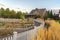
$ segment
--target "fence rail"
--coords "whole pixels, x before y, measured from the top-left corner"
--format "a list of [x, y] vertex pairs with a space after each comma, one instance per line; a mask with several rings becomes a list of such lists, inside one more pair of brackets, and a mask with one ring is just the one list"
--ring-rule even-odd
[[13, 35], [8, 36], [6, 37], [0, 38], [0, 40], [17, 40], [17, 32], [13, 32]]
[[44, 26], [44, 22], [42, 22], [42, 24], [38, 27], [34, 26], [34, 29], [29, 30], [24, 32], [19, 33], [15, 32], [13, 32], [13, 35], [7, 37], [1, 38], [0, 39], [1, 40], [31, 40], [32, 36], [36, 36], [36, 30], [42, 28], [40, 27]]
[[0, 38], [0, 40], [13, 40], [13, 36], [7, 36], [9, 37]]

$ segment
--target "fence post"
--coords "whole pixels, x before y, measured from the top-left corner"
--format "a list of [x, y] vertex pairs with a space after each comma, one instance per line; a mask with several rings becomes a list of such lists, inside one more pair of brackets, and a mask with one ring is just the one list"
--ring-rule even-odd
[[37, 28], [38, 27], [34, 26], [34, 40], [36, 40], [36, 34]]
[[7, 37], [4, 39], [7, 40]]
[[37, 29], [35, 25], [34, 27], [34, 34], [36, 37], [36, 29]]
[[17, 32], [13, 32], [13, 40], [17, 40]]
[[4, 39], [5, 38], [1, 39], [4, 40]]
[[9, 37], [12, 39], [10, 40], [13, 40], [13, 36]]

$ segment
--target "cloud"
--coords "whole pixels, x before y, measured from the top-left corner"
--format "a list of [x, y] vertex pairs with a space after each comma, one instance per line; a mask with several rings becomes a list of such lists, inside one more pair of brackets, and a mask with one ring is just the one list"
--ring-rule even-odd
[[5, 5], [0, 3], [0, 5], [5, 7]]

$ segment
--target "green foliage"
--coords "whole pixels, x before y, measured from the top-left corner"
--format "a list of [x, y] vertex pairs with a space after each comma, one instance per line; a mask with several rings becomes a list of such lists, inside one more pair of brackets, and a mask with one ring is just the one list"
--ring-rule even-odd
[[52, 10], [50, 11], [48, 11], [47, 14], [47, 18], [53, 18]]
[[5, 11], [2, 7], [0, 10], [0, 17], [3, 17], [4, 15]]
[[60, 23], [60, 20], [55, 20], [55, 21]]
[[8, 9], [10, 8], [3, 9], [5, 8], [1, 8], [0, 11], [0, 17], [5, 18], [16, 18], [21, 19], [25, 19], [25, 14], [27, 14], [27, 12], [23, 12], [19, 11], [17, 12], [13, 10]]
[[16, 12], [13, 10], [11, 10], [9, 16], [10, 14], [10, 18], [16, 18]]
[[16, 16], [17, 14], [17, 18], [24, 19], [24, 14], [20, 11], [18, 12], [17, 12]]

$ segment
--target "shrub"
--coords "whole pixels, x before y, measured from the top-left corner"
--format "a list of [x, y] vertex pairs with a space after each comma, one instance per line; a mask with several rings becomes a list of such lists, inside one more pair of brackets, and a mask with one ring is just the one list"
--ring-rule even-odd
[[9, 36], [7, 35], [12, 35], [13, 33], [13, 29], [11, 28], [0, 28], [0, 37]]

